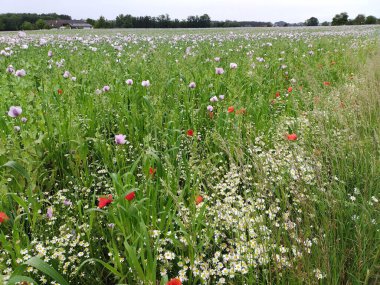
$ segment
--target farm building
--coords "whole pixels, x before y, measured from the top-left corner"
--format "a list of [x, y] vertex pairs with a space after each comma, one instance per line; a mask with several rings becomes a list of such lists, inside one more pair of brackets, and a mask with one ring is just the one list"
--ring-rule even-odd
[[89, 24], [82, 20], [48, 20], [46, 22], [50, 28], [55, 28], [59, 29], [63, 28], [72, 29], [91, 29], [93, 28], [91, 24]]

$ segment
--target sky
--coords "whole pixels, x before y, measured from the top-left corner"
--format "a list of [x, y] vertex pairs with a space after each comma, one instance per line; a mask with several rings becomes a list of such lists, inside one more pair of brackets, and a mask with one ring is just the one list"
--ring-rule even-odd
[[189, 1], [177, 0], [63, 0], [59, 1], [55, 0], [0, 0], [0, 14], [5, 13], [51, 13], [66, 14], [72, 16], [73, 19], [82, 19], [91, 18], [96, 19], [102, 16], [108, 19], [115, 19], [118, 14], [130, 14], [134, 16], [156, 16], [167, 13], [172, 18], [185, 19], [191, 15], [199, 15], [208, 14], [212, 20], [236, 20], [241, 21], [245, 20], [274, 22], [282, 20], [291, 23], [302, 22], [311, 17], [317, 17], [320, 22], [325, 21], [331, 21], [335, 14], [343, 12], [347, 12], [350, 18], [355, 18], [359, 13], [367, 15], [371, 15], [380, 18], [380, 0], [265, 0], [259, 1], [251, 0], [191, 0]]

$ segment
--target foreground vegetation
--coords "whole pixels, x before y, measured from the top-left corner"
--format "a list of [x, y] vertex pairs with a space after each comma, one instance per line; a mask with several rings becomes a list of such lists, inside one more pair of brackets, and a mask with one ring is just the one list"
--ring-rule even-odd
[[109, 31], [19, 34], [0, 34], [0, 62], [3, 68], [0, 74], [0, 107], [3, 112], [0, 118], [0, 270], [9, 284], [24, 281], [53, 284], [377, 284], [380, 279], [379, 185], [380, 155], [379, 143], [380, 129], [380, 75], [379, 30], [372, 27], [345, 28], [261, 30], [149, 31]]

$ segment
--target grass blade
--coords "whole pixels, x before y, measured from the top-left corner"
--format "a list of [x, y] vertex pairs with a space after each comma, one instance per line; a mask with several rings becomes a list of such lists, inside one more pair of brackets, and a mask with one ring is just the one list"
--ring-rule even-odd
[[45, 274], [49, 276], [55, 281], [62, 285], [69, 285], [69, 284], [60, 273], [58, 273], [55, 269], [45, 262], [38, 257], [36, 256], [34, 257], [33, 257], [27, 261], [25, 263], [37, 269]]

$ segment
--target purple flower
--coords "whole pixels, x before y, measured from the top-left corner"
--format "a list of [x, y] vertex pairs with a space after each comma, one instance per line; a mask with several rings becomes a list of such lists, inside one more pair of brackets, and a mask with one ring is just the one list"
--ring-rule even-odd
[[72, 82], [73, 81], [76, 81], [76, 77], [71, 77]]
[[226, 95], [219, 95], [220, 100], [224, 100], [225, 96]]
[[236, 69], [237, 68], [237, 64], [235, 63], [230, 63], [230, 69]]
[[196, 83], [195, 82], [191, 82], [189, 85], [189, 88], [194, 89], [196, 87]]
[[15, 118], [13, 117], [18, 117], [22, 112], [22, 108], [19, 106], [11, 106], [8, 112], [8, 114], [9, 116]]
[[217, 96], [214, 96], [210, 98], [210, 102], [217, 102], [218, 100]]
[[19, 132], [21, 128], [19, 127], [21, 126], [14, 126], [14, 130], [15, 132]]
[[72, 204], [72, 202], [70, 200], [66, 199], [65, 199], [63, 203], [64, 203], [65, 206], [71, 206]]
[[27, 122], [27, 118], [26, 117], [22, 117], [21, 120], [24, 124], [25, 123]]
[[6, 72], [10, 73], [14, 73], [15, 71], [13, 66], [11, 65], [9, 65], [6, 70]]
[[144, 81], [142, 81], [141, 85], [144, 87], [149, 87], [150, 85], [150, 81], [148, 80]]
[[224, 73], [224, 69], [219, 67], [215, 68], [215, 73], [218, 75], [220, 75]]
[[51, 207], [50, 206], [47, 210], [46, 218], [47, 217], [49, 219], [51, 219], [53, 216], [53, 208]]
[[18, 69], [15, 73], [15, 76], [20, 77], [24, 77], [26, 74], [25, 70], [23, 69], [19, 70]]
[[70, 72], [69, 71], [65, 71], [63, 75], [64, 78], [69, 78], [70, 76]]
[[213, 106], [209, 105], [208, 104], [207, 109], [210, 113], [211, 112], [213, 111]]
[[108, 92], [110, 90], [110, 86], [107, 85], [102, 88], [103, 92]]
[[133, 80], [131, 79], [127, 79], [126, 82], [127, 85], [133, 85]]
[[50, 49], [48, 52], [48, 57], [52, 57], [53, 55], [53, 53]]
[[215, 57], [214, 60], [215, 62], [219, 62], [220, 61], [220, 57]]
[[125, 144], [126, 142], [126, 135], [120, 134], [119, 135], [115, 135], [115, 143], [118, 144]]
[[18, 34], [19, 37], [22, 38], [26, 37], [26, 33], [23, 31], [19, 31]]

